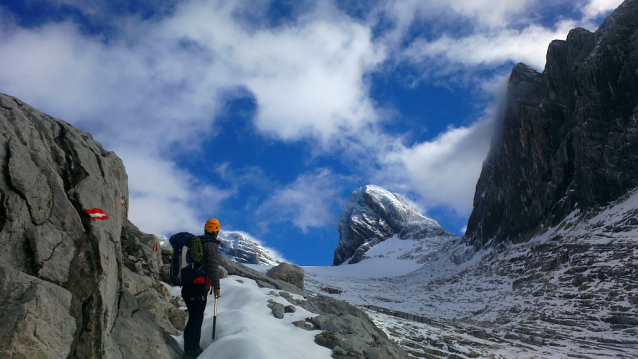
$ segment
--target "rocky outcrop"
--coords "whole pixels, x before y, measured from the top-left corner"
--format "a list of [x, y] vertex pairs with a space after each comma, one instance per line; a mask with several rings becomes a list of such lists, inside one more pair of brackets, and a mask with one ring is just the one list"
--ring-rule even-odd
[[270, 269], [266, 272], [266, 276], [276, 279], [282, 280], [292, 284], [303, 290], [305, 285], [304, 284], [305, 273], [304, 269], [298, 266], [286, 263], [282, 263], [277, 266]]
[[364, 257], [365, 253], [376, 245], [396, 235], [401, 239], [426, 241], [430, 239], [435, 239], [445, 241], [459, 238], [443, 228], [434, 220], [423, 216], [402, 197], [377, 186], [369, 185], [355, 190], [350, 197], [338, 222], [338, 228], [340, 235], [339, 242], [334, 254], [333, 265], [339, 265], [345, 262], [352, 264], [360, 262]]
[[525, 242], [540, 230], [557, 224], [571, 212], [609, 203], [638, 185], [638, 50], [638, 0], [627, 0], [611, 15], [595, 33], [582, 29], [572, 30], [565, 41], [552, 41], [547, 54], [547, 64], [542, 74], [522, 64], [515, 66], [509, 79], [506, 109], [501, 129], [496, 136], [477, 185], [474, 201], [474, 208], [469, 220], [465, 240], [478, 248], [507, 241]]
[[304, 296], [306, 295], [305, 290], [297, 286], [286, 281], [268, 276], [266, 274], [259, 272], [244, 265], [237, 263], [226, 257], [221, 257], [220, 265], [224, 267], [227, 271], [228, 275], [236, 275], [255, 280], [260, 287], [276, 289]]
[[[320, 314], [316, 317], [308, 318], [306, 321], [312, 324], [313, 328], [323, 330], [315, 338], [315, 343], [333, 350], [333, 358], [350, 359], [361, 358], [374, 359], [378, 358], [393, 359], [407, 358], [407, 354], [398, 346], [388, 339], [387, 335], [373, 323], [371, 319], [361, 310], [345, 302], [321, 295], [317, 295], [297, 304], [311, 312]], [[300, 322], [296, 325], [301, 326]]]
[[52, 118], [9, 96], [0, 94], [0, 285], [0, 302], [3, 308], [0, 323], [0, 357], [58, 358], [121, 358], [142, 357], [151, 352], [162, 358], [175, 358], [180, 356], [179, 347], [159, 324], [168, 306], [151, 314], [137, 296], [147, 296], [152, 293], [155, 298], [144, 303], [152, 308], [169, 298], [158, 283], [159, 256], [152, 249], [157, 240], [154, 236], [144, 235], [127, 220], [128, 183], [123, 163], [113, 152], [107, 151], [89, 135], [60, 120]]

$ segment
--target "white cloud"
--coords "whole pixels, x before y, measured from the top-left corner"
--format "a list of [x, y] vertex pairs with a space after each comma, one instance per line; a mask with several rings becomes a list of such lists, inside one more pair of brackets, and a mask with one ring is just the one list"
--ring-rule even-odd
[[380, 160], [381, 168], [374, 177], [378, 183], [382, 183], [389, 188], [404, 193], [409, 196], [416, 195], [417, 207], [426, 212], [433, 207], [444, 207], [451, 210], [460, 217], [468, 217], [472, 209], [475, 187], [481, 172], [483, 164], [491, 144], [496, 122], [501, 121], [506, 97], [507, 74], [497, 74], [488, 81], [483, 82], [479, 86], [485, 94], [493, 99], [485, 109], [483, 115], [473, 124], [463, 127], [450, 127], [431, 141], [422, 142], [409, 147], [395, 146]]
[[540, 2], [536, 0], [522, 0], [518, 1], [502, 0], [431, 0], [427, 1], [415, 0], [393, 0], [385, 3], [382, 9], [377, 13], [377, 17], [387, 21], [388, 19], [392, 22], [393, 28], [383, 35], [384, 42], [391, 48], [399, 49], [406, 38], [410, 36], [410, 32], [413, 25], [423, 23], [428, 24], [435, 32], [444, 32], [455, 26], [463, 28], [471, 27], [472, 32], [482, 31], [499, 28], [506, 28], [513, 22], [524, 22], [527, 17], [528, 9]]
[[310, 136], [325, 140], [339, 133], [343, 128], [355, 129], [366, 123], [376, 120], [375, 109], [368, 96], [368, 85], [364, 80], [364, 75], [373, 70], [384, 58], [383, 49], [372, 42], [369, 29], [344, 17], [325, 19], [320, 17], [307, 19], [296, 25], [279, 28], [250, 31], [239, 21], [228, 21], [236, 7], [224, 2], [211, 2], [213, 6], [201, 7], [196, 1], [181, 8], [167, 25], [165, 31], [191, 39], [210, 50], [233, 79], [253, 93], [258, 103], [257, 126], [263, 131], [285, 140], [296, 140]]
[[292, 183], [273, 192], [272, 196], [261, 205], [257, 212], [266, 224], [286, 222], [291, 222], [305, 233], [311, 227], [320, 227], [336, 224], [336, 219], [333, 213], [334, 207], [341, 204], [340, 194], [341, 190], [340, 177], [323, 168], [311, 173], [302, 174]]
[[[489, 148], [492, 131], [492, 123], [488, 121], [480, 121], [469, 127], [452, 128], [431, 141], [422, 143], [395, 153], [389, 154], [385, 159], [385, 165], [382, 172], [391, 172], [396, 187], [403, 181], [403, 189], [417, 194], [421, 198], [418, 202], [419, 206], [426, 209], [439, 206], [449, 207], [462, 216], [467, 216], [471, 212], [474, 189], [481, 171], [482, 165]], [[381, 173], [384, 182], [389, 180], [386, 173]]]
[[201, 183], [189, 174], [180, 169], [172, 162], [159, 159], [159, 156], [151, 156], [124, 149], [116, 149], [116, 153], [121, 153], [124, 161], [129, 179], [129, 219], [145, 232], [159, 234], [169, 234], [178, 231], [189, 231], [195, 233], [201, 232], [206, 218], [217, 217], [223, 201], [232, 195], [233, 191], [223, 190]]
[[495, 68], [505, 64], [523, 62], [540, 70], [544, 68], [547, 49], [551, 41], [558, 39], [565, 39], [569, 31], [577, 25], [574, 21], [564, 21], [557, 25], [556, 29], [549, 29], [534, 25], [528, 27], [521, 31], [502, 29], [494, 32], [480, 33], [461, 38], [453, 38], [445, 35], [433, 41], [428, 41], [421, 39], [414, 42], [404, 53], [406, 60], [414, 64], [427, 63], [430, 71], [435, 70], [446, 72], [452, 72], [458, 69], [479, 68]]
[[[623, 0], [591, 0], [585, 4], [576, 3], [560, 0], [551, 4], [543, 3], [537, 0], [514, 1], [502, 0], [472, 0], [432, 1], [424, 2], [411, 0], [390, 2], [387, 6], [386, 12], [392, 15], [397, 27], [384, 38], [389, 48], [397, 49], [397, 62], [404, 62], [421, 68], [425, 76], [444, 77], [460, 72], [470, 73], [486, 69], [491, 69], [512, 63], [523, 62], [539, 70], [543, 69], [548, 46], [552, 40], [564, 40], [571, 29], [579, 27], [595, 30], [596, 24], [593, 20], [598, 16], [605, 15], [618, 6]], [[553, 18], [549, 17], [544, 21], [554, 21], [553, 25], [541, 25], [540, 14], [551, 14], [552, 6], [560, 5], [573, 6], [583, 14], [583, 19], [569, 19], [554, 13]], [[436, 29], [423, 36], [418, 35], [404, 50], [402, 46], [413, 25], [424, 22]], [[465, 30], [456, 32], [450, 26], [433, 24], [442, 24], [457, 21]]]
[[591, 0], [588, 5], [584, 7], [582, 11], [583, 15], [588, 19], [591, 19], [601, 15], [603, 15], [617, 8], [624, 0]]
[[363, 125], [377, 120], [374, 105], [370, 100], [365, 75], [374, 69], [385, 57], [382, 47], [372, 42], [370, 29], [343, 16], [330, 18], [309, 17], [298, 24], [272, 29], [268, 28], [250, 29], [234, 14], [241, 8], [234, 2], [203, 0], [180, 3], [172, 16], [157, 22], [127, 19], [119, 25], [125, 37], [104, 42], [99, 38], [85, 36], [72, 23], [50, 24], [34, 29], [14, 29], [0, 33], [0, 77], [4, 90], [20, 97], [27, 97], [38, 107], [78, 124], [89, 122], [100, 130], [119, 129], [118, 139], [138, 143], [140, 139], [153, 138], [155, 142], [189, 141], [193, 134], [208, 133], [220, 107], [220, 98], [224, 92], [240, 87], [251, 91], [259, 105], [255, 121], [259, 129], [278, 138], [292, 140], [313, 137], [324, 141], [346, 129], [355, 130]]
[[512, 17], [521, 15], [532, 5], [539, 2], [538, 0], [522, 0], [518, 1], [502, 0], [432, 0], [428, 1], [410, 0], [397, 0], [388, 3], [386, 6], [386, 11], [393, 16], [398, 23], [399, 27], [408, 27], [410, 23], [416, 19], [423, 19], [443, 21], [455, 20], [461, 17], [471, 19], [476, 24], [480, 26], [493, 27], [499, 27], [507, 25], [511, 20]]
[[197, 137], [193, 134], [210, 132], [211, 124], [219, 106], [215, 98], [228, 82], [223, 82], [223, 76], [202, 78], [204, 60], [192, 57], [188, 53], [172, 52], [173, 41], [169, 39], [141, 38], [133, 47], [125, 41], [106, 43], [82, 35], [75, 25], [68, 23], [50, 24], [34, 29], [14, 29], [0, 34], [0, 61], [3, 65], [0, 71], [0, 80], [5, 91], [22, 98], [39, 108], [57, 117], [63, 118], [77, 125], [90, 127], [111, 146], [120, 143], [137, 144], [141, 147], [156, 149], [175, 141], [188, 142]]

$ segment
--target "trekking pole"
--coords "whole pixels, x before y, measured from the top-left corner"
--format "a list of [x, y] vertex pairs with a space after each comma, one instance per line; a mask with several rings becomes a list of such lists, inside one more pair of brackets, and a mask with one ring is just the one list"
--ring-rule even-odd
[[217, 307], [218, 299], [216, 296], [214, 303], [214, 315], [213, 322], [212, 337], [213, 342], [215, 339], [216, 326], [217, 314]]

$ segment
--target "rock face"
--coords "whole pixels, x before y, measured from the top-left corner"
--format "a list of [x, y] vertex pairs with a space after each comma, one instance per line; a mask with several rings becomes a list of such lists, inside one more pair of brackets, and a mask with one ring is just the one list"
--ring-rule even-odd
[[260, 243], [244, 233], [229, 231], [221, 231], [218, 238], [221, 242], [221, 249], [220, 253], [238, 263], [246, 264], [269, 265], [277, 265], [283, 261], [260, 244]]
[[181, 352], [175, 342], [158, 323], [157, 319], [167, 315], [168, 307], [158, 310], [152, 315], [134, 295], [155, 296], [145, 303], [150, 307], [156, 307], [167, 298], [158, 281], [159, 255], [151, 250], [157, 239], [142, 233], [127, 220], [127, 176], [122, 162], [114, 153], [106, 151], [90, 135], [34, 109], [15, 98], [0, 94], [0, 260], [0, 304], [3, 309], [0, 321], [0, 357], [59, 358], [119, 358], [142, 357], [151, 351], [160, 358], [178, 358]]
[[526, 242], [542, 227], [556, 225], [575, 209], [585, 209], [609, 203], [638, 185], [638, 64], [638, 0], [627, 0], [613, 13], [595, 33], [582, 29], [571, 30], [566, 41], [552, 41], [547, 54], [547, 64], [542, 74], [522, 64], [515, 66], [509, 79], [507, 105], [501, 131], [494, 140], [476, 188], [473, 211], [469, 220], [465, 239], [476, 248], [498, 244], [507, 241]]
[[396, 235], [403, 240], [415, 240], [426, 241], [430, 240], [445, 241], [459, 238], [443, 228], [434, 220], [423, 216], [416, 210], [401, 196], [389, 192], [378, 186], [368, 185], [355, 190], [349, 199], [338, 222], [340, 237], [339, 243], [335, 251], [333, 265], [339, 265], [345, 262], [352, 264], [357, 263], [363, 259], [366, 252], [376, 245]]

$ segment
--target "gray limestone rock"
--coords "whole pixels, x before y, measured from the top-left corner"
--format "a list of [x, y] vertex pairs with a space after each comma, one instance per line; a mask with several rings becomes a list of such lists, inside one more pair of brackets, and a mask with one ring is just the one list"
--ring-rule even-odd
[[267, 276], [276, 279], [282, 280], [292, 284], [303, 290], [304, 286], [305, 271], [301, 267], [294, 265], [289, 264], [284, 262], [275, 267], [269, 269], [266, 273]]
[[[10, 289], [0, 291], [0, 302], [16, 310], [1, 313], [0, 332], [11, 334], [10, 346], [0, 345], [0, 357], [10, 357], [23, 347], [31, 348], [26, 357], [64, 357], [98, 358], [141, 357], [148, 352], [147, 342], [153, 344], [158, 357], [172, 358], [179, 350], [168, 350], [177, 344], [157, 323], [167, 324], [165, 310], [156, 310], [162, 301], [170, 303], [159, 282], [160, 255], [152, 251], [157, 238], [142, 233], [127, 220], [128, 186], [127, 177], [122, 161], [112, 152], [107, 151], [88, 134], [36, 110], [15, 98], [0, 93], [0, 262], [3, 268], [3, 285]], [[126, 288], [155, 299], [147, 308], [155, 311], [154, 315], [138, 305], [137, 299], [133, 297], [138, 312], [123, 316], [121, 312], [129, 292]], [[116, 325], [137, 329], [138, 340], [127, 345], [122, 342], [134, 336], [115, 334]]]
[[70, 313], [72, 298], [72, 294], [67, 290], [57, 285], [37, 278], [7, 267], [0, 266], [0, 324], [0, 352], [4, 358], [67, 358], [71, 352], [75, 333], [77, 326], [76, 321]]
[[255, 280], [260, 287], [264, 287], [286, 291], [290, 293], [296, 294], [304, 296], [306, 295], [305, 291], [299, 287], [288, 282], [270, 277], [262, 273], [247, 267], [243, 265], [232, 261], [226, 257], [221, 256], [221, 265], [227, 270], [229, 275], [236, 275]]
[[307, 319], [316, 328], [323, 331], [315, 337], [315, 343], [334, 350], [337, 346], [348, 354], [335, 354], [334, 358], [376, 358], [399, 359], [406, 358], [407, 354], [397, 345], [388, 339], [387, 335], [373, 323], [371, 319], [361, 310], [345, 302], [321, 295], [316, 295], [298, 304], [309, 311], [321, 314], [315, 317]]
[[313, 325], [307, 321], [303, 320], [299, 320], [292, 323], [295, 326], [305, 330], [310, 331], [315, 329]]
[[129, 291], [123, 290], [119, 314], [111, 334], [113, 337], [113, 342], [117, 344], [117, 351], [112, 351], [109, 358], [134, 358], [147, 356], [151, 353], [155, 356], [162, 358], [180, 359], [183, 353], [175, 341], [167, 340], [171, 337], [156, 324], [154, 315], [146, 311], [140, 309], [139, 305], [135, 297]]
[[272, 313], [275, 318], [281, 319], [284, 317], [285, 309], [284, 305], [280, 303], [273, 303], [272, 306]]

